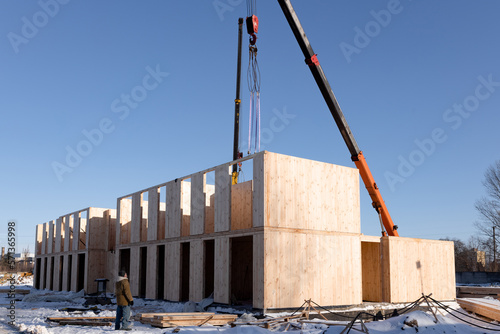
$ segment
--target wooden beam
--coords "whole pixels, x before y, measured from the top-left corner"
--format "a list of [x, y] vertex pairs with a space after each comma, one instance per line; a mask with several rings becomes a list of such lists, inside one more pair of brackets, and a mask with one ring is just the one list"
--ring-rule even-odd
[[140, 246], [134, 246], [130, 248], [130, 273], [128, 273], [129, 280], [131, 292], [133, 296], [139, 296], [139, 285], [140, 263]]
[[149, 245], [147, 248], [147, 254], [146, 275], [146, 295], [145, 297], [149, 299], [153, 299], [157, 298], [157, 294], [156, 290], [157, 286], [157, 275], [158, 277], [157, 268], [157, 245]]
[[166, 287], [166, 299], [173, 301], [180, 301], [180, 282], [181, 272], [180, 251], [180, 247], [181, 247], [179, 242], [170, 242], [166, 244], [165, 252], [166, 251], [165, 257], [166, 261], [165, 271], [167, 272], [166, 279], [167, 284]]

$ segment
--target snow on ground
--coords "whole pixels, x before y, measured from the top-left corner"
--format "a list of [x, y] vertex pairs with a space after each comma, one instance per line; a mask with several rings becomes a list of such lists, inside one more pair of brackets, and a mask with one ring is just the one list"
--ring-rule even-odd
[[[84, 300], [83, 293], [65, 292], [54, 292], [47, 290], [37, 290], [32, 287], [32, 282], [28, 281], [24, 284], [16, 286], [17, 289], [30, 289], [31, 293], [25, 296], [21, 295], [16, 295], [16, 328], [8, 327], [8, 315], [7, 308], [10, 302], [5, 293], [0, 294], [0, 334], [20, 332], [43, 334], [67, 334], [71, 333], [94, 334], [114, 331], [114, 326], [97, 327], [79, 326], [60, 326], [46, 322], [47, 317], [109, 316], [107, 317], [115, 317], [115, 305], [99, 306], [102, 311], [98, 314], [88, 311], [82, 313], [68, 312], [61, 309], [69, 307], [82, 308]], [[492, 331], [471, 326], [460, 321], [443, 311], [438, 315], [439, 323], [434, 323], [435, 319], [431, 312], [414, 311], [409, 313], [383, 321], [365, 323], [370, 334], [418, 333], [423, 334], [450, 334], [454, 333], [467, 334], [494, 333]], [[239, 326], [232, 328], [228, 326], [220, 327], [204, 326], [202, 327], [183, 327], [180, 332], [186, 334], [270, 334], [271, 331], [255, 326]], [[184, 305], [180, 303], [174, 303], [146, 300], [137, 298], [132, 309], [133, 314], [144, 312], [182, 312]], [[315, 324], [304, 324], [302, 329], [291, 329], [287, 331], [293, 334], [340, 334], [345, 327], [345, 323], [339, 322], [335, 325]], [[173, 328], [156, 328], [134, 321], [133, 333], [141, 334], [146, 333], [171, 333]], [[477, 319], [467, 318], [461, 314], [453, 313], [460, 317], [484, 327], [489, 327], [499, 331], [500, 325], [480, 323]], [[208, 311], [237, 312], [229, 308], [215, 308]], [[283, 327], [277, 330], [277, 332], [283, 332]], [[359, 322], [354, 328], [360, 329]], [[351, 329], [351, 333], [361, 333]], [[457, 304], [453, 303], [454, 308], [458, 308]], [[365, 310], [372, 308], [368, 306]], [[458, 311], [466, 313], [460, 309]]]

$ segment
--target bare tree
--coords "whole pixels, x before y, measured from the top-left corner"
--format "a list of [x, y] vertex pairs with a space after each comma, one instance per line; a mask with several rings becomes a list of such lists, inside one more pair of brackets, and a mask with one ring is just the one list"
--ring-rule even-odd
[[[498, 160], [485, 171], [483, 185], [486, 191], [486, 195], [480, 199], [475, 203], [475, 207], [479, 214], [480, 220], [474, 224], [478, 230], [492, 241], [488, 246], [491, 247], [490, 251], [496, 260], [496, 256], [498, 245], [497, 240], [497, 236], [500, 232], [500, 160]], [[495, 232], [495, 240], [493, 240], [493, 235]]]

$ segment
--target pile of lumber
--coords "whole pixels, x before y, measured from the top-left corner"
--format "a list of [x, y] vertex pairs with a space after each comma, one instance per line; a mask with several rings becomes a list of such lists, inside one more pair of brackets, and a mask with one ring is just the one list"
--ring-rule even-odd
[[61, 325], [69, 325], [90, 326], [109, 326], [113, 324], [115, 320], [115, 317], [47, 317], [47, 321], [55, 322]]
[[463, 309], [493, 320], [500, 321], [500, 303], [496, 300], [481, 299], [463, 298], [457, 298], [457, 302]]
[[500, 288], [498, 287], [482, 287], [462, 286], [458, 286], [457, 289], [457, 298], [481, 298], [489, 296], [495, 298], [499, 299], [498, 298], [500, 294]]
[[209, 312], [197, 312], [193, 313], [143, 313], [136, 316], [137, 320], [144, 324], [149, 324], [154, 327], [166, 328], [167, 327], [190, 326], [199, 326], [207, 324], [217, 326], [222, 326], [234, 321], [237, 317], [237, 315], [229, 314], [217, 314]]
[[284, 325], [285, 325], [284, 331], [286, 331], [292, 326], [296, 328], [301, 329], [301, 322], [307, 320], [306, 314], [303, 313], [295, 315], [278, 317], [274, 318], [268, 318], [252, 321], [246, 322], [242, 321], [238, 321], [231, 323], [232, 328], [239, 325], [256, 325], [268, 329], [272, 331], [277, 329]]

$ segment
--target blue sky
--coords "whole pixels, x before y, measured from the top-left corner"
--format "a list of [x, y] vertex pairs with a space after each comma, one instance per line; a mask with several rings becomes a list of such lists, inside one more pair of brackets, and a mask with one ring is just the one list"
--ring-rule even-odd
[[[0, 3], [0, 69], [1, 109], [0, 220], [3, 226], [14, 218], [19, 229], [17, 247], [34, 249], [35, 225], [89, 206], [115, 208], [117, 197], [231, 160], [236, 64], [237, 18], [247, 14], [244, 0], [196, 1], [84, 1], [70, 0], [8, 1]], [[357, 141], [363, 151], [401, 236], [437, 239], [445, 236], [464, 239], [477, 233], [472, 223], [478, 219], [473, 203], [485, 193], [481, 184], [485, 169], [499, 158], [500, 48], [498, 41], [500, 2], [491, 0], [310, 1], [294, 0], [294, 6]], [[298, 46], [277, 2], [257, 0], [259, 21], [258, 58], [262, 76], [261, 91], [262, 128], [271, 129], [277, 117], [285, 126], [261, 139], [264, 150], [353, 167], [347, 149], [309, 71]], [[361, 191], [362, 233], [379, 236], [379, 222], [364, 187]], [[246, 81], [242, 84], [242, 128], [247, 127], [248, 97]], [[66, 161], [69, 151], [79, 149], [87, 155], [80, 158]], [[95, 135], [93, 145], [85, 147], [86, 133]], [[7, 228], [0, 232], [0, 243], [5, 245]], [[248, 59], [244, 51], [243, 65], [245, 78]], [[136, 101], [125, 100], [134, 93]]]

